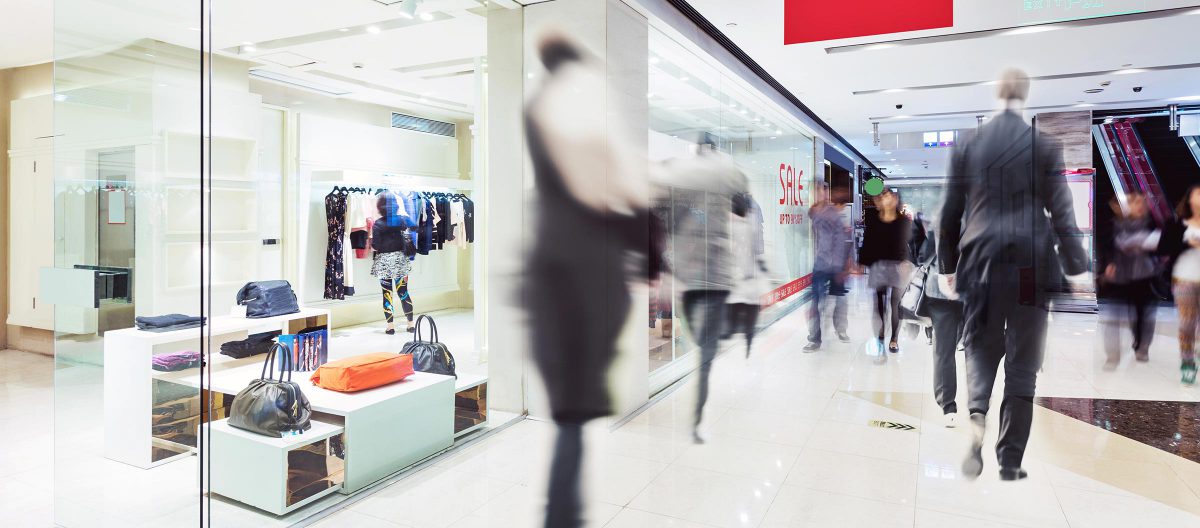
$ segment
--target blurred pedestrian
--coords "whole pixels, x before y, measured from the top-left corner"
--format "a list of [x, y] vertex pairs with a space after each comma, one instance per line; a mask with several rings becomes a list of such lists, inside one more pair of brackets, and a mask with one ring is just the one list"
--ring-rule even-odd
[[900, 212], [900, 200], [898, 195], [889, 189], [874, 197], [875, 211], [867, 213], [862, 246], [860, 250], [859, 264], [869, 268], [868, 286], [876, 292], [876, 332], [882, 345], [890, 321], [890, 340], [886, 348], [893, 353], [899, 351], [900, 302], [903, 291], [907, 287], [912, 269], [909, 253], [909, 240], [912, 234], [911, 220]]
[[1113, 223], [1113, 245], [1103, 278], [1103, 285], [1109, 298], [1100, 303], [1106, 354], [1105, 370], [1114, 370], [1120, 363], [1120, 327], [1128, 322], [1131, 326], [1133, 336], [1132, 346], [1137, 362], [1149, 361], [1148, 352], [1154, 335], [1157, 301], [1152, 285], [1157, 273], [1157, 262], [1151, 253], [1156, 248], [1147, 245], [1155, 231], [1145, 196], [1137, 191], [1127, 194], [1124, 209], [1114, 200], [1111, 205], [1116, 216]]
[[818, 194], [828, 190], [828, 196], [821, 195], [808, 211], [812, 224], [814, 247], [814, 266], [812, 274], [812, 297], [808, 314], [809, 324], [808, 344], [802, 349], [807, 352], [819, 350], [822, 343], [822, 323], [821, 308], [827, 296], [833, 297], [833, 309], [832, 320], [834, 329], [839, 340], [844, 343], [849, 343], [846, 295], [846, 281], [853, 262], [852, 242], [849, 226], [844, 215], [845, 204], [848, 199], [846, 188], [837, 187], [832, 189], [820, 188]]
[[533, 356], [548, 394], [552, 417], [558, 430], [550, 476], [545, 524], [547, 528], [581, 527], [582, 500], [580, 490], [584, 422], [612, 414], [606, 374], [616, 353], [616, 340], [629, 315], [632, 301], [627, 282], [650, 273], [631, 274], [627, 256], [632, 252], [645, 253], [649, 245], [649, 191], [644, 185], [646, 160], [608, 129], [619, 112], [608, 111], [601, 105], [580, 105], [579, 100], [602, 101], [606, 88], [604, 66], [564, 36], [545, 36], [538, 45], [539, 57], [548, 74], [526, 108], [526, 130], [538, 194], [534, 243], [524, 284], [524, 298], [532, 323]]
[[1200, 320], [1200, 185], [1193, 185], [1188, 190], [1178, 205], [1176, 212], [1179, 219], [1163, 229], [1158, 247], [1160, 252], [1171, 256], [1174, 261], [1172, 269], [1173, 294], [1178, 312], [1181, 382], [1186, 385], [1196, 384], [1197, 366], [1195, 359], [1195, 339]]
[[[956, 400], [958, 389], [956, 353], [958, 344], [962, 336], [963, 317], [962, 312], [962, 304], [958, 299], [947, 296], [938, 285], [938, 266], [931, 264], [929, 274], [926, 279], [924, 304], [932, 324], [932, 337], [934, 364], [933, 378], [934, 392], [936, 402], [943, 412], [943, 426], [950, 428], [957, 427], [959, 420]], [[926, 257], [936, 258], [936, 245], [939, 241], [932, 231], [926, 243], [931, 248]]]
[[749, 185], [747, 176], [736, 166], [731, 157], [717, 150], [717, 138], [707, 133], [700, 136], [694, 157], [667, 160], [657, 175], [660, 184], [671, 189], [671, 196], [676, 206], [672, 225], [673, 255], [672, 269], [682, 292], [683, 315], [690, 334], [700, 349], [699, 385], [694, 418], [693, 442], [704, 443], [700, 428], [709, 391], [709, 378], [726, 318], [727, 302], [734, 283], [734, 266], [731, 213], [742, 218], [749, 212]]
[[947, 296], [961, 295], [963, 303], [972, 445], [962, 471], [971, 479], [982, 473], [982, 445], [993, 388], [1001, 361], [1006, 371], [997, 452], [1002, 480], [1014, 480], [1027, 477], [1021, 463], [1030, 433], [1037, 372], [1041, 368], [1048, 313], [1049, 290], [1061, 284], [1063, 270], [1072, 275], [1086, 273], [1089, 259], [1078, 238], [1071, 195], [1064, 178], [1061, 149], [1047, 138], [1037, 136], [1021, 115], [1030, 80], [1022, 71], [1007, 70], [999, 83], [999, 97], [1007, 109], [978, 129], [974, 137], [955, 148], [952, 158], [946, 197], [940, 217], [939, 241], [939, 282]]
[[762, 302], [762, 298], [769, 290], [765, 252], [765, 244], [763, 226], [763, 213], [756, 201], [748, 197], [749, 209], [744, 217], [732, 215], [734, 274], [733, 286], [728, 299], [728, 323], [723, 339], [739, 333], [744, 336], [746, 347], [745, 356], [749, 358]]

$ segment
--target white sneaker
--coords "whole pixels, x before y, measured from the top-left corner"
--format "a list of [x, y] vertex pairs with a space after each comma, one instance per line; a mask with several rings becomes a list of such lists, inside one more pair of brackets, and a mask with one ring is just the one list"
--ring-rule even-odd
[[959, 423], [959, 416], [957, 412], [952, 412], [944, 414], [943, 419], [943, 423], [944, 427], [949, 428], [956, 428]]

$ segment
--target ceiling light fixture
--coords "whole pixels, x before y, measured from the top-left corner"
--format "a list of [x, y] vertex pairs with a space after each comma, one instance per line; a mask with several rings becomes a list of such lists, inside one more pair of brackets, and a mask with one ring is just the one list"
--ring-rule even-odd
[[380, 34], [382, 30], [381, 29], [380, 27], [375, 25], [365, 27], [365, 31], [370, 34]]
[[726, 27], [733, 28], [738, 27], [738, 23], [734, 22], [730, 22], [726, 24]]
[[1192, 95], [1191, 96], [1187, 96], [1177, 97], [1170, 100], [1174, 101], [1200, 101], [1200, 95]]
[[339, 32], [349, 32], [350, 30], [350, 28], [341, 28], [340, 27]]
[[404, 0], [399, 9], [399, 15], [404, 18], [413, 19], [416, 15], [417, 7], [421, 0]]
[[430, 12], [423, 12], [419, 14], [419, 18], [423, 21], [427, 21], [426, 22], [434, 20], [434, 15]]
[[1124, 69], [1113, 72], [1113, 74], [1118, 75], [1127, 75], [1132, 74], [1143, 73], [1148, 70], [1137, 68], [1130, 68], [1128, 69]]
[[870, 45], [863, 49], [870, 51], [889, 49], [897, 47], [897, 44], [891, 43], [882, 43]]

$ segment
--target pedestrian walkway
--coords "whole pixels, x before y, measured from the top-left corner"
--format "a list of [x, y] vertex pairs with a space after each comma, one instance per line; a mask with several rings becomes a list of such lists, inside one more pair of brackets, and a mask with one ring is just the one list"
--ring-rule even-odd
[[[1173, 338], [1159, 339], [1149, 364], [1125, 364], [1116, 372], [1102, 372], [1103, 357], [1094, 343], [1096, 316], [1054, 314], [1038, 396], [1082, 399], [1070, 401], [1160, 400], [1178, 416], [1175, 444], [1192, 442], [1182, 450], [1142, 443], [1125, 429], [1141, 426], [1136, 415], [1126, 420], [1093, 420], [1072, 412], [1073, 406], [1038, 407], [1025, 466], [1031, 477], [1020, 482], [1000, 482], [993, 452], [997, 416], [991, 417], [983, 477], [973, 482], [963, 479], [958, 468], [969, 443], [966, 428], [946, 429], [932, 396], [931, 351], [923, 334], [880, 362], [879, 346], [870, 338], [869, 304], [859, 288], [851, 308], [851, 344], [827, 343], [818, 353], [801, 353], [808, 332], [802, 309], [764, 331], [750, 358], [745, 359], [740, 338], [731, 340], [713, 368], [711, 396], [702, 428], [708, 442], [692, 444], [690, 430], [696, 386], [690, 377], [625, 424], [612, 430], [597, 425], [588, 430], [587, 526], [614, 528], [787, 527], [943, 528], [1200, 526], [1200, 447], [1196, 444], [1197, 390], [1180, 388], [1172, 367], [1178, 367]], [[346, 528], [540, 527], [553, 425], [532, 418], [498, 432], [318, 522], [316, 526]], [[959, 402], [965, 402], [965, 385], [961, 380]]]

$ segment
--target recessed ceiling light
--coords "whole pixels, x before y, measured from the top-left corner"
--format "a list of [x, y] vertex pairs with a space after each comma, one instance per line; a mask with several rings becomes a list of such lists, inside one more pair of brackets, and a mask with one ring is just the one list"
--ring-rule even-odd
[[1124, 69], [1113, 72], [1113, 74], [1120, 75], [1124, 75], [1142, 73], [1146, 72], [1148, 70], [1137, 68], [1132, 68], [1128, 69]]
[[885, 155], [890, 155], [893, 153], [891, 152], [885, 152]]
[[891, 158], [892, 159], [888, 160], [894, 162], [898, 160], [894, 158]]
[[784, 132], [781, 130], [776, 130], [775, 133], [777, 134], [781, 134]]
[[343, 28], [339, 29], [339, 32], [349, 32], [350, 30], [350, 28]]
[[367, 27], [366, 26], [365, 31], [370, 34], [377, 34], [381, 33], [381, 28], [378, 26], [372, 25]]
[[1091, 107], [1095, 106], [1095, 104], [1089, 103], [1082, 103], [1074, 105], [1075, 108], [1082, 108]]
[[1102, 88], [1094, 88], [1090, 89], [1084, 90], [1084, 93], [1093, 94], [1100, 93], [1104, 91], [1104, 89]]
[[1171, 100], [1175, 101], [1200, 101], [1200, 95], [1192, 95], [1188, 96], [1178, 97]]

